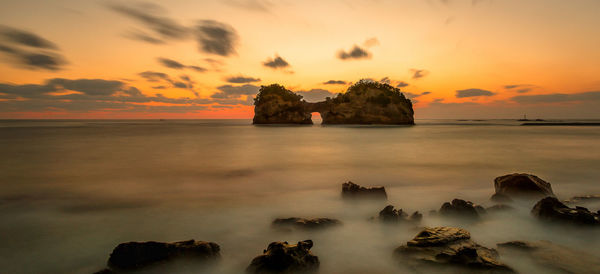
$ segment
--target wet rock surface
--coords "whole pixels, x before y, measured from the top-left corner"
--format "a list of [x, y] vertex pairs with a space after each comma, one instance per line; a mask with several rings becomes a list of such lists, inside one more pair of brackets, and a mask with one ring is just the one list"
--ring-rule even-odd
[[377, 220], [390, 223], [417, 223], [421, 221], [423, 216], [417, 211], [410, 215], [410, 216], [405, 212], [401, 209], [395, 209], [393, 205], [388, 205], [378, 213]]
[[495, 193], [492, 197], [493, 201], [506, 202], [508, 198], [537, 198], [549, 196], [554, 196], [551, 186], [551, 184], [534, 175], [522, 173], [515, 173], [498, 177], [494, 179]]
[[450, 202], [447, 202], [442, 205], [439, 211], [439, 215], [449, 217], [456, 217], [472, 219], [479, 219], [481, 214], [485, 214], [486, 210], [481, 206], [473, 204], [472, 202], [459, 199], [455, 199]]
[[306, 240], [297, 243], [296, 245], [292, 245], [285, 242], [273, 242], [268, 245], [267, 249], [263, 251], [263, 254], [254, 258], [246, 270], [247, 273], [308, 273], [317, 271], [320, 263], [318, 257], [309, 252], [313, 245], [312, 240]]
[[600, 216], [596, 213], [590, 211], [586, 208], [577, 206], [574, 209], [567, 206], [554, 197], [546, 197], [536, 203], [531, 212], [533, 215], [542, 220], [582, 225], [600, 225]]
[[546, 241], [529, 242], [523, 241], [511, 241], [497, 244], [499, 250], [501, 254], [509, 254], [513, 256], [527, 256], [533, 260], [538, 266], [546, 267], [550, 270], [559, 271], [565, 273], [600, 273], [600, 258], [596, 255], [591, 254], [575, 250]]
[[446, 271], [450, 267], [462, 269], [462, 273], [474, 272], [483, 273], [513, 273], [514, 271], [506, 265], [498, 261], [498, 254], [495, 249], [487, 248], [478, 244], [471, 240], [470, 233], [464, 229], [452, 227], [436, 227], [424, 229], [405, 245], [399, 247], [394, 251], [394, 255], [402, 262], [417, 270], [426, 272], [429, 267], [442, 268]]
[[354, 183], [350, 181], [342, 184], [342, 197], [351, 199], [356, 198], [382, 199], [387, 199], [387, 194], [384, 187], [380, 186], [374, 187], [363, 187]]
[[119, 244], [111, 253], [108, 262], [109, 269], [104, 270], [99, 273], [111, 273], [111, 271], [126, 271], [139, 270], [154, 265], [177, 259], [188, 259], [204, 261], [214, 260], [220, 258], [220, 248], [218, 244], [211, 242], [190, 240], [178, 242], [168, 243], [151, 241], [147, 242], [131, 242]]
[[591, 202], [600, 202], [600, 195], [584, 195], [582, 196], [575, 196], [569, 199], [564, 201], [564, 203], [573, 204]]
[[272, 224], [275, 227], [291, 227], [303, 229], [321, 229], [339, 225], [343, 223], [337, 219], [325, 218], [304, 218], [292, 217], [290, 218], [278, 218], [273, 221]]

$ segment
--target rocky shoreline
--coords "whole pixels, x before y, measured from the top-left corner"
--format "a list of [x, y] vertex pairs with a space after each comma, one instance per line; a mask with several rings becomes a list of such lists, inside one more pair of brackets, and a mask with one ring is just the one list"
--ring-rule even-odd
[[[498, 249], [481, 245], [471, 239], [471, 233], [463, 228], [450, 226], [426, 227], [419, 226], [424, 216], [417, 211], [409, 215], [401, 209], [389, 204], [369, 220], [389, 224], [401, 224], [413, 226], [420, 230], [413, 239], [391, 251], [398, 264], [422, 273], [441, 269], [455, 273], [516, 273], [515, 268], [501, 261], [506, 254], [523, 254], [541, 266], [568, 273], [600, 273], [600, 258], [594, 255], [574, 250], [548, 242], [529, 242], [518, 239], [497, 244]], [[551, 224], [561, 224], [574, 227], [588, 227], [600, 232], [600, 211], [594, 212], [582, 206], [569, 207], [565, 204], [575, 204], [582, 201], [597, 200], [599, 196], [595, 195], [577, 196], [562, 202], [556, 198], [550, 183], [534, 175], [521, 173], [515, 173], [497, 177], [494, 181], [495, 192], [490, 199], [496, 205], [485, 208], [470, 201], [458, 199], [443, 203], [438, 211], [431, 211], [430, 215], [466, 222], [478, 222], [485, 218], [494, 218], [486, 215], [499, 211], [510, 211], [514, 209], [510, 204], [520, 200], [537, 201], [531, 210], [531, 216], [541, 222]], [[150, 242], [131, 242], [119, 244], [110, 254], [106, 268], [96, 273], [120, 273], [144, 270], [159, 265], [182, 259], [192, 260], [206, 264], [219, 263], [221, 249], [218, 243], [191, 240], [172, 243]], [[285, 241], [271, 242], [265, 250], [251, 261], [246, 269], [246, 273], [309, 273], [318, 271], [320, 263], [318, 256], [310, 251], [315, 243], [311, 239], [292, 244]], [[289, 217], [274, 219], [271, 226], [285, 233], [297, 229], [305, 230], [328, 229], [343, 225], [343, 220], [324, 217], [312, 218]], [[387, 200], [388, 196], [384, 186], [364, 187], [351, 182], [345, 182], [341, 189], [341, 198], [354, 202], [361, 200]]]

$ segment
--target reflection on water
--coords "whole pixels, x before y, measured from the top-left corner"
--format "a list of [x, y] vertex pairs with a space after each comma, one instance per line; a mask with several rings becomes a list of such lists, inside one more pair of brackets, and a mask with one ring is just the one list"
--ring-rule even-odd
[[[0, 265], [5, 273], [89, 273], [103, 268], [111, 250], [121, 241], [174, 241], [190, 239], [213, 241], [221, 245], [223, 258], [217, 269], [204, 269], [208, 273], [239, 273], [272, 241], [284, 240], [290, 242], [311, 239], [316, 243], [312, 250], [320, 257], [322, 273], [395, 273], [407, 271], [392, 260], [392, 250], [415, 235], [419, 230], [409, 226], [392, 226], [366, 221], [384, 207], [385, 203], [348, 203], [340, 199], [341, 183], [348, 180], [365, 185], [383, 185], [388, 189], [389, 203], [410, 212], [425, 212], [423, 225], [457, 225], [470, 230], [475, 241], [490, 247], [501, 241], [544, 239], [590, 252], [596, 251], [600, 244], [599, 233], [576, 228], [556, 227], [538, 223], [529, 216], [530, 204], [519, 204], [515, 212], [497, 213], [477, 223], [462, 223], [429, 217], [426, 212], [455, 197], [490, 206], [494, 177], [513, 172], [530, 172], [551, 183], [559, 198], [600, 193], [600, 127], [523, 127], [512, 121], [418, 121], [415, 127], [327, 126], [251, 126], [247, 120], [204, 120], [166, 121], [0, 121], [0, 229], [3, 240], [0, 250]], [[283, 232], [270, 229], [274, 217], [337, 217], [344, 222], [343, 226], [317, 232], [303, 231]], [[525, 272], [545, 272], [515, 258], [504, 260]], [[170, 271], [197, 273], [198, 268], [183, 264]], [[591, 209], [598, 211], [600, 204], [590, 204]]]

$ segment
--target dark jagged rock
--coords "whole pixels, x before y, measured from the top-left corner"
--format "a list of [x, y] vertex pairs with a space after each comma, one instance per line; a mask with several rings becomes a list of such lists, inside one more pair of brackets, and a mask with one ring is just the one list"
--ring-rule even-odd
[[303, 101], [301, 96], [294, 93], [277, 84], [262, 86], [255, 100], [255, 114], [253, 124], [312, 124], [311, 112], [319, 112], [323, 120], [322, 124], [379, 124], [410, 125], [414, 124], [414, 113], [411, 101], [404, 96], [398, 89], [387, 84], [365, 80], [362, 80], [351, 86], [345, 93], [338, 94], [334, 99], [329, 98], [321, 102], [311, 103]]
[[312, 240], [306, 240], [297, 243], [296, 245], [291, 245], [286, 242], [274, 242], [270, 243], [267, 249], [263, 251], [263, 254], [254, 258], [246, 270], [247, 273], [282, 273], [315, 272], [319, 266], [319, 260], [317, 256], [313, 255], [310, 251], [313, 245]]
[[438, 267], [446, 270], [450, 267], [454, 267], [465, 270], [460, 272], [464, 273], [474, 271], [478, 273], [513, 273], [514, 271], [509, 267], [498, 261], [498, 254], [495, 249], [487, 248], [476, 243], [470, 239], [470, 233], [464, 229], [451, 227], [436, 227], [424, 229], [405, 245], [398, 247], [394, 252], [395, 256], [403, 262], [418, 270], [426, 270], [427, 267]]
[[152, 241], [148, 242], [131, 242], [119, 244], [111, 253], [108, 262], [108, 266], [111, 270], [104, 270], [106, 271], [138, 270], [148, 266], [166, 262], [175, 259], [212, 260], [216, 259], [220, 257], [220, 248], [218, 244], [211, 242], [189, 240], [171, 243], [156, 242]]
[[387, 195], [384, 187], [372, 187], [366, 188], [353, 183], [350, 181], [342, 184], [342, 198], [362, 198], [383, 199], [387, 199]]
[[504, 204], [499, 204], [486, 208], [487, 213], [488, 212], [494, 212], [507, 211], [515, 209], [511, 206]]
[[591, 212], [586, 208], [577, 206], [574, 209], [567, 206], [554, 197], [546, 197], [536, 203], [532, 210], [532, 214], [540, 219], [544, 220], [568, 223], [586, 225], [600, 225], [599, 214]]
[[284, 88], [283, 86], [276, 84], [266, 86], [262, 86], [254, 102], [255, 107], [254, 111], [255, 115], [253, 119], [253, 124], [312, 124], [311, 114], [305, 107], [305, 102], [301, 100], [302, 96]]
[[410, 216], [401, 209], [395, 209], [393, 205], [388, 205], [378, 213], [377, 219], [381, 221], [393, 223], [402, 222], [408, 222], [417, 223], [421, 221], [423, 216], [417, 211]]
[[529, 256], [537, 265], [566, 273], [600, 273], [600, 258], [591, 254], [575, 250], [546, 241], [529, 242], [523, 241], [511, 241], [497, 244], [499, 251], [504, 254], [522, 257], [523, 256]]
[[447, 202], [442, 205], [438, 213], [443, 216], [456, 217], [468, 218], [475, 219], [479, 219], [481, 214], [485, 214], [485, 209], [481, 206], [472, 204], [472, 202], [459, 199], [454, 199], [451, 203]]
[[495, 193], [492, 199], [499, 202], [507, 202], [505, 197], [514, 198], [536, 198], [550, 196], [554, 196], [550, 183], [547, 182], [534, 175], [522, 173], [515, 173], [498, 177], [494, 179]]
[[327, 218], [314, 218], [310, 219], [302, 218], [293, 217], [289, 218], [278, 218], [273, 221], [272, 225], [278, 227], [294, 227], [304, 229], [318, 229], [330, 227], [343, 224], [339, 220], [335, 219]]

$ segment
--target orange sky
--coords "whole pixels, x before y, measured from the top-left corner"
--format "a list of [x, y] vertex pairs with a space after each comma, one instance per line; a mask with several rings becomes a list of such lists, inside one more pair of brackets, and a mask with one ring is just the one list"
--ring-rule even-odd
[[[0, 6], [0, 118], [252, 118], [251, 98], [261, 84], [279, 83], [295, 91], [314, 91], [302, 94], [307, 98], [345, 91], [349, 83], [364, 78], [388, 81], [414, 99], [416, 118], [515, 118], [526, 113], [533, 118], [600, 118], [600, 33], [600, 2], [595, 0], [505, 0], [501, 1], [483, 0], [375, 0], [299, 1], [284, 0], [160, 1], [145, 2], [123, 1], [80, 1], [4, 0]], [[343, 81], [347, 84], [322, 84], [328, 80]], [[176, 62], [167, 67], [159, 58]], [[267, 63], [280, 56], [283, 62]], [[356, 46], [359, 52], [349, 52]]]

